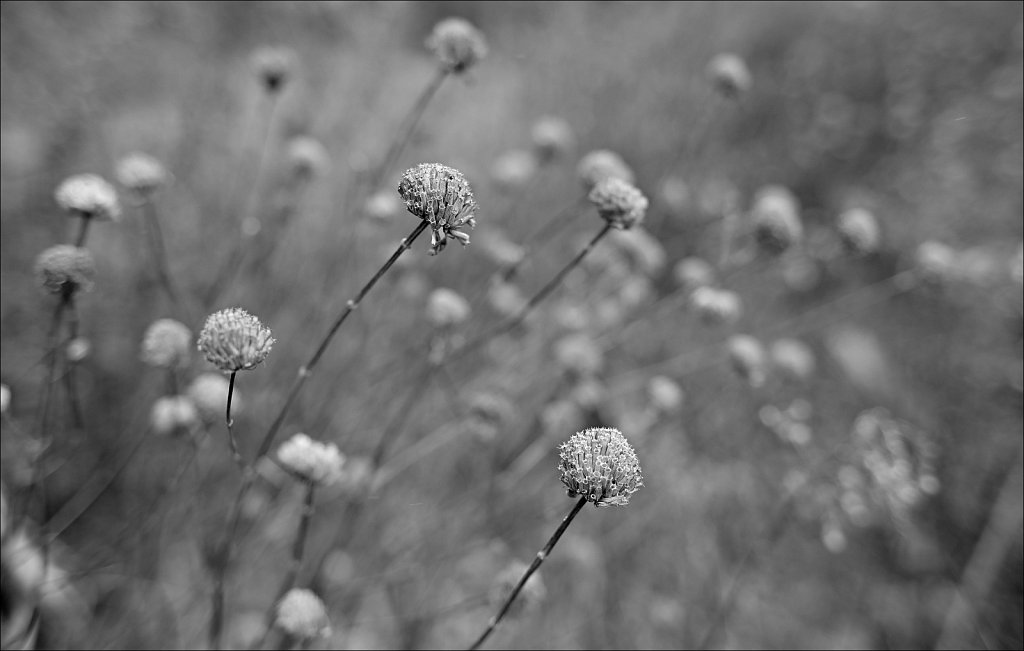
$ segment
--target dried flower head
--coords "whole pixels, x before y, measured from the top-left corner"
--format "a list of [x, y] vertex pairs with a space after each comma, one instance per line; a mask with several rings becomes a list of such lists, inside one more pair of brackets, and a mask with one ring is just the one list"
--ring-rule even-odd
[[727, 343], [728, 354], [734, 370], [753, 387], [758, 387], [763, 385], [767, 379], [767, 355], [761, 342], [752, 336], [740, 334], [730, 337]]
[[770, 357], [774, 366], [790, 376], [798, 380], [807, 380], [814, 374], [816, 364], [814, 354], [808, 345], [799, 340], [791, 338], [783, 338], [773, 342], [770, 347]]
[[303, 479], [319, 486], [330, 486], [340, 479], [345, 458], [335, 444], [315, 441], [303, 433], [297, 433], [278, 447], [278, 460], [285, 469]]
[[199, 412], [193, 400], [187, 396], [181, 395], [165, 396], [158, 399], [153, 404], [150, 415], [150, 424], [156, 434], [163, 435], [169, 435], [182, 430], [186, 431], [197, 425], [199, 421]]
[[460, 324], [469, 318], [471, 310], [469, 303], [459, 293], [447, 288], [438, 288], [431, 292], [428, 298], [426, 310], [428, 319], [436, 328], [444, 328]]
[[[510, 606], [507, 615], [511, 618], [516, 618], [535, 609], [547, 597], [547, 591], [539, 571], [535, 571], [526, 582], [515, 600]], [[528, 565], [518, 560], [512, 560], [498, 575], [488, 595], [491, 606], [498, 607], [503, 604], [518, 584], [528, 569]]]
[[36, 258], [35, 269], [44, 290], [50, 293], [58, 293], [70, 294], [80, 289], [87, 291], [91, 290], [95, 273], [95, 266], [92, 255], [87, 249], [70, 245], [62, 244], [48, 248]]
[[292, 137], [287, 146], [287, 157], [288, 165], [294, 175], [300, 179], [307, 180], [323, 174], [330, 168], [330, 157], [324, 145], [314, 138], [306, 134]]
[[577, 166], [577, 174], [584, 186], [589, 191], [601, 181], [610, 178], [618, 178], [630, 183], [635, 182], [635, 175], [627, 163], [617, 154], [609, 150], [595, 150], [583, 156]]
[[735, 323], [740, 317], [742, 310], [742, 304], [738, 295], [733, 292], [706, 286], [702, 286], [694, 290], [690, 297], [690, 303], [692, 307], [698, 314], [702, 321], [709, 324], [724, 324]]
[[167, 181], [168, 173], [158, 160], [146, 154], [137, 152], [125, 156], [117, 165], [114, 176], [121, 185], [141, 195], [148, 195], [163, 185]]
[[[188, 387], [186, 394], [193, 402], [198, 410], [201, 417], [208, 422], [213, 422], [224, 417], [224, 408], [229, 388], [229, 380], [221, 374], [210, 372], [198, 375]], [[241, 403], [239, 393], [236, 387], [233, 397], [233, 411], [238, 413]]]
[[192, 342], [192, 331], [182, 323], [173, 319], [165, 318], [153, 322], [147, 329], [143, 338], [141, 354], [142, 361], [152, 366], [170, 368], [184, 366], [188, 361], [190, 354]]
[[667, 254], [664, 247], [659, 240], [643, 229], [634, 229], [627, 231], [619, 231], [611, 234], [610, 240], [628, 259], [634, 269], [645, 276], [653, 278], [658, 276], [666, 264]]
[[325, 604], [315, 593], [306, 589], [293, 588], [278, 602], [275, 624], [288, 635], [301, 640], [310, 640], [329, 636], [331, 632], [330, 623]]
[[706, 72], [708, 78], [718, 92], [729, 98], [736, 98], [749, 90], [752, 81], [750, 72], [744, 60], [736, 54], [730, 53], [721, 53], [712, 58], [707, 67]]
[[116, 191], [113, 186], [99, 176], [91, 174], [80, 174], [65, 179], [56, 189], [55, 198], [59, 206], [73, 216], [102, 221], [117, 221], [120, 217], [120, 206]]
[[546, 162], [569, 154], [575, 147], [575, 137], [571, 127], [567, 121], [561, 118], [552, 116], [545, 116], [536, 121], [531, 129], [531, 139], [533, 146], [541, 160]]
[[284, 47], [264, 46], [256, 49], [251, 55], [251, 65], [263, 84], [267, 92], [274, 93], [282, 89], [293, 70], [295, 63], [295, 56], [293, 51]]
[[701, 287], [707, 287], [713, 284], [715, 279], [714, 269], [707, 261], [697, 257], [686, 257], [676, 264], [673, 270], [673, 275], [676, 281], [685, 291], [692, 292]]
[[404, 172], [398, 188], [398, 194], [405, 202], [407, 210], [418, 218], [428, 222], [432, 230], [430, 255], [435, 255], [444, 249], [449, 237], [453, 237], [465, 245], [469, 243], [469, 235], [460, 229], [464, 226], [475, 227], [474, 214], [478, 207], [468, 182], [459, 170], [436, 163], [423, 163]]
[[469, 69], [487, 55], [488, 49], [486, 41], [482, 33], [470, 23], [462, 18], [452, 17], [443, 20], [436, 24], [426, 43], [427, 47], [434, 53], [446, 71], [454, 73], [461, 73]]
[[210, 314], [198, 338], [198, 349], [203, 352], [209, 362], [226, 372], [235, 372], [241, 370], [251, 370], [264, 361], [276, 340], [272, 336], [271, 331], [262, 324], [258, 318], [239, 308], [229, 308]]
[[600, 216], [615, 228], [625, 230], [632, 228], [644, 219], [649, 202], [642, 192], [630, 183], [619, 178], [611, 177], [598, 182], [588, 195], [588, 199], [595, 205]]
[[537, 170], [537, 162], [533, 155], [530, 151], [522, 149], [514, 149], [501, 154], [494, 162], [491, 168], [491, 177], [500, 188], [509, 190], [521, 187], [527, 183], [533, 177]]
[[801, 240], [803, 236], [803, 227], [800, 217], [798, 200], [789, 190], [781, 186], [766, 186], [756, 193], [752, 210], [752, 217], [757, 241], [762, 248], [773, 254], [779, 254]]
[[881, 238], [881, 232], [877, 221], [873, 214], [863, 208], [853, 208], [840, 214], [837, 221], [837, 227], [841, 240], [848, 251], [858, 255], [865, 255], [874, 252], [878, 249]]
[[561, 481], [566, 486], [569, 497], [583, 497], [599, 507], [610, 505], [624, 506], [643, 483], [641, 470], [635, 451], [619, 430], [612, 428], [591, 428], [575, 434], [565, 443], [560, 446], [560, 461], [558, 467], [561, 473]]

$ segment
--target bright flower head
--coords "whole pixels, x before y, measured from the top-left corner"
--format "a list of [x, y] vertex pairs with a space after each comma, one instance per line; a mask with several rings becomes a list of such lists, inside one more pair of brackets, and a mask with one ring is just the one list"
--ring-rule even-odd
[[597, 506], [618, 505], [624, 506], [643, 483], [641, 470], [634, 450], [619, 430], [612, 428], [591, 428], [575, 434], [565, 443], [560, 446], [560, 463], [561, 481], [566, 486], [569, 497], [583, 497]]

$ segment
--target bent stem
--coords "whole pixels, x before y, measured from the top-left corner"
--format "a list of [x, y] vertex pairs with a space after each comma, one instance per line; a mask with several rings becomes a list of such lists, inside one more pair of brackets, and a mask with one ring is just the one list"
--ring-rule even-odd
[[231, 373], [226, 404], [226, 424], [228, 433], [230, 449], [235, 462], [242, 466], [244, 462], [239, 451], [233, 429], [233, 419], [231, 415], [231, 407], [234, 388], [237, 371]]
[[489, 636], [508, 611], [516, 598], [528, 580], [540, 567], [571, 522], [587, 502], [586, 497], [581, 497], [559, 526], [545, 546], [538, 552], [531, 564], [495, 616], [491, 618], [487, 627], [478, 639], [469, 647], [470, 651], [478, 649]]

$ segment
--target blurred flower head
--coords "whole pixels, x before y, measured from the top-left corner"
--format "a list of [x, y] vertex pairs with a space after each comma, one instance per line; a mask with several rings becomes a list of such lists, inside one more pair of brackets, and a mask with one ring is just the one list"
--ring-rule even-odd
[[561, 473], [561, 481], [566, 486], [569, 497], [582, 497], [598, 506], [616, 505], [623, 506], [628, 504], [630, 497], [643, 485], [641, 469], [635, 451], [619, 430], [612, 428], [591, 428], [575, 434], [565, 443], [560, 446], [560, 461], [558, 467]]
[[92, 352], [92, 344], [86, 337], [75, 337], [68, 341], [65, 347], [65, 355], [69, 362], [76, 363], [82, 361]]
[[789, 190], [781, 186], [768, 186], [761, 189], [756, 193], [752, 210], [752, 216], [756, 237], [759, 245], [771, 254], [779, 254], [800, 241], [803, 236], [803, 227], [800, 217], [798, 200]]
[[601, 181], [610, 178], [618, 178], [631, 184], [636, 180], [633, 171], [619, 155], [609, 150], [596, 150], [590, 152], [582, 157], [577, 166], [577, 174], [584, 186], [589, 191]]
[[695, 289], [690, 296], [690, 305], [697, 313], [703, 322], [714, 325], [735, 323], [741, 315], [742, 309], [742, 304], [738, 295], [733, 292], [708, 286], [702, 286]]
[[575, 333], [563, 337], [555, 343], [554, 352], [555, 358], [559, 365], [568, 372], [574, 375], [583, 377], [592, 376], [600, 372], [604, 362], [604, 353], [589, 335], [582, 333]]
[[501, 267], [510, 267], [519, 264], [525, 256], [525, 251], [523, 247], [509, 239], [505, 234], [498, 229], [488, 229], [485, 233], [480, 235], [477, 241], [483, 252], [494, 262]]
[[522, 293], [519, 287], [513, 283], [501, 281], [499, 277], [489, 285], [487, 295], [488, 303], [495, 312], [503, 316], [510, 317], [520, 314], [527, 304], [527, 299]]
[[73, 216], [102, 221], [115, 221], [119, 219], [121, 214], [120, 207], [116, 191], [113, 186], [99, 176], [91, 174], [80, 174], [65, 179], [56, 189], [55, 198], [59, 206]]
[[660, 412], [669, 413], [676, 411], [682, 404], [684, 399], [684, 395], [683, 391], [675, 381], [668, 377], [659, 375], [651, 378], [648, 382], [647, 391], [651, 405]]
[[485, 442], [493, 441], [507, 423], [511, 422], [515, 413], [515, 407], [504, 395], [489, 391], [475, 393], [469, 398], [468, 411], [466, 426], [477, 438]]
[[289, 635], [300, 640], [308, 641], [329, 636], [331, 632], [330, 622], [325, 604], [315, 593], [307, 589], [293, 588], [277, 604], [275, 625]]
[[735, 371], [753, 387], [761, 387], [767, 379], [767, 355], [761, 342], [752, 336], [740, 334], [731, 336], [727, 342], [729, 358]]
[[[495, 608], [501, 607], [525, 574], [528, 569], [528, 565], [515, 559], [505, 567], [498, 575], [489, 593], [490, 604]], [[546, 598], [547, 592], [539, 571], [535, 571], [526, 582], [507, 612], [508, 617], [515, 618], [533, 610]]]
[[709, 287], [714, 283], [715, 277], [714, 269], [707, 261], [697, 257], [688, 257], [678, 261], [673, 270], [673, 276], [682, 289], [687, 292], [692, 292], [702, 287]]
[[455, 291], [447, 288], [438, 288], [431, 292], [428, 298], [426, 310], [428, 321], [437, 328], [444, 328], [457, 325], [469, 318], [471, 310], [468, 301]]
[[[398, 216], [402, 206], [401, 200], [389, 191], [382, 190], [374, 193], [367, 198], [364, 209], [368, 217], [377, 221], [389, 221]], [[389, 246], [388, 254], [392, 252]]]
[[188, 431], [199, 423], [199, 412], [192, 399], [184, 395], [177, 395], [173, 396], [164, 396], [157, 399], [152, 406], [150, 414], [150, 424], [157, 435], [168, 435], [181, 431]]
[[171, 368], [184, 366], [188, 361], [192, 343], [192, 333], [190, 329], [180, 322], [173, 319], [165, 318], [153, 322], [147, 329], [143, 338], [141, 353], [141, 360], [150, 366]]
[[95, 266], [92, 255], [87, 249], [71, 245], [61, 244], [46, 249], [36, 258], [35, 269], [36, 273], [44, 290], [50, 293], [69, 295], [78, 290], [88, 291], [92, 289]]
[[[224, 412], [229, 386], [229, 380], [221, 374], [210, 372], [198, 375], [187, 388], [186, 394], [193, 402], [198, 410], [201, 417], [208, 422], [213, 422], [224, 417]], [[233, 411], [237, 413], [241, 404], [238, 390], [236, 389], [233, 396]]]
[[0, 413], [6, 413], [10, 407], [11, 397], [11, 391], [8, 385], [4, 384], [0, 384]]
[[340, 479], [345, 458], [335, 444], [315, 441], [303, 433], [297, 433], [279, 446], [277, 456], [282, 467], [304, 480], [319, 486], [330, 486]]
[[751, 74], [744, 60], [738, 55], [731, 53], [722, 53], [713, 57], [707, 66], [706, 73], [709, 80], [717, 91], [728, 98], [736, 98], [748, 91], [752, 82]]
[[536, 120], [531, 129], [531, 138], [532, 144], [541, 161], [546, 162], [568, 155], [575, 147], [575, 136], [571, 127], [567, 121], [561, 118], [552, 116], [546, 116]]
[[329, 154], [323, 144], [313, 137], [306, 135], [299, 135], [290, 139], [287, 145], [287, 159], [288, 167], [297, 178], [304, 180], [312, 179], [325, 173], [330, 167], [331, 162]]
[[281, 90], [293, 72], [295, 65], [295, 53], [290, 49], [285, 47], [271, 46], [262, 46], [253, 51], [251, 58], [252, 67], [266, 90], [270, 93], [275, 93]]
[[644, 219], [648, 205], [648, 200], [642, 192], [630, 183], [619, 178], [609, 177], [597, 183], [589, 193], [588, 198], [595, 206], [601, 218], [616, 228], [622, 230], [627, 230], [638, 224]]
[[513, 149], [503, 153], [493, 163], [491, 169], [491, 177], [498, 186], [506, 190], [510, 190], [522, 187], [531, 180], [537, 171], [537, 162], [533, 155], [530, 151], [522, 149]]
[[276, 340], [272, 336], [271, 331], [262, 324], [258, 318], [239, 308], [228, 308], [214, 313], [209, 316], [199, 336], [197, 346], [209, 362], [226, 372], [233, 372], [253, 369], [265, 360]]
[[141, 195], [148, 195], [166, 183], [168, 176], [167, 171], [158, 160], [144, 153], [136, 152], [128, 155], [121, 159], [117, 165], [114, 176], [121, 185]]
[[877, 251], [881, 240], [881, 232], [877, 220], [871, 212], [861, 208], [852, 208], [840, 214], [837, 221], [837, 228], [841, 239], [846, 249], [851, 252], [858, 255], [865, 255]]
[[770, 357], [774, 366], [795, 379], [803, 381], [808, 379], [813, 375], [816, 365], [814, 355], [809, 346], [799, 340], [791, 338], [783, 338], [773, 342], [770, 347]]
[[446, 71], [457, 74], [466, 71], [485, 57], [489, 51], [483, 33], [463, 18], [451, 17], [438, 22], [426, 42], [427, 47], [434, 53]]
[[617, 231], [611, 234], [610, 242], [628, 257], [635, 270], [647, 277], [653, 278], [659, 274], [665, 266], [667, 257], [665, 249], [659, 240], [643, 229], [633, 229], [626, 231]]
[[950, 279], [956, 274], [957, 252], [947, 245], [933, 240], [928, 240], [919, 245], [916, 251], [916, 263], [918, 271], [925, 280], [939, 282]]
[[430, 254], [437, 254], [445, 248], [449, 237], [453, 237], [464, 245], [469, 243], [469, 236], [461, 230], [463, 226], [475, 227], [474, 213], [479, 209], [468, 182], [459, 170], [436, 163], [423, 163], [404, 172], [398, 188], [398, 194], [405, 202], [407, 210], [415, 216], [429, 223], [432, 233]]

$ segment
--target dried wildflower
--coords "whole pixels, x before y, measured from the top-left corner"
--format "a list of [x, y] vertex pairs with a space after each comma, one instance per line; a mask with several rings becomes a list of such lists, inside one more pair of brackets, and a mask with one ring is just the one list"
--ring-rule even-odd
[[496, 159], [491, 168], [491, 177], [498, 186], [504, 189], [509, 190], [521, 187], [532, 179], [537, 170], [537, 162], [530, 150], [514, 149], [502, 154]]
[[692, 307], [698, 314], [702, 321], [709, 324], [728, 324], [735, 323], [740, 317], [742, 310], [741, 300], [738, 295], [731, 291], [705, 286], [694, 290], [690, 297], [690, 303]]
[[288, 635], [301, 640], [310, 640], [329, 636], [331, 632], [330, 623], [326, 607], [322, 600], [313, 592], [305, 589], [293, 588], [278, 602], [275, 624]]
[[545, 116], [533, 124], [531, 131], [531, 139], [533, 146], [541, 160], [546, 162], [569, 154], [575, 148], [575, 137], [571, 127], [567, 121], [559, 117]]
[[470, 23], [462, 18], [452, 17], [438, 22], [426, 42], [427, 47], [434, 53], [446, 71], [458, 74], [467, 70], [484, 58], [488, 52], [487, 43], [482, 33]]
[[600, 182], [608, 178], [618, 178], [632, 184], [635, 180], [635, 176], [632, 170], [624, 160], [617, 154], [609, 150], [595, 150], [582, 157], [577, 166], [577, 175], [585, 187], [589, 191]]
[[708, 78], [718, 92], [729, 98], [735, 98], [747, 92], [751, 85], [751, 74], [744, 60], [736, 54], [730, 53], [721, 53], [712, 58], [707, 67], [706, 72]]
[[628, 182], [618, 178], [611, 177], [603, 180], [596, 184], [589, 194], [588, 199], [595, 205], [600, 216], [615, 228], [622, 230], [627, 230], [638, 224], [644, 219], [648, 205], [648, 200], [641, 191]]
[[457, 325], [469, 318], [471, 309], [468, 302], [455, 291], [445, 288], [438, 288], [433, 291], [428, 298], [426, 311], [428, 320], [437, 328], [443, 328]]
[[345, 458], [335, 444], [315, 441], [303, 433], [297, 433], [278, 447], [278, 460], [285, 469], [303, 479], [319, 486], [330, 486], [341, 478]]
[[116, 191], [113, 186], [99, 176], [91, 174], [82, 174], [70, 177], [63, 181], [58, 187], [55, 193], [55, 198], [59, 206], [73, 216], [102, 221], [117, 221], [120, 217], [120, 206]]
[[324, 174], [330, 167], [330, 157], [324, 145], [314, 138], [306, 135], [300, 135], [292, 138], [287, 145], [287, 158], [288, 166], [294, 175], [300, 179], [307, 180]]
[[760, 341], [750, 335], [740, 335], [731, 336], [727, 342], [728, 354], [734, 370], [753, 387], [763, 386], [767, 378], [767, 357], [763, 346]]
[[[366, 215], [372, 219], [378, 221], [389, 221], [397, 217], [402, 207], [402, 202], [390, 192], [382, 190], [374, 193], [367, 199], [364, 208]], [[392, 252], [393, 246], [389, 244], [387, 248], [388, 256]], [[404, 256], [398, 259], [402, 261], [410, 260]]]
[[770, 253], [779, 254], [801, 240], [803, 236], [803, 227], [799, 213], [799, 205], [795, 196], [786, 188], [779, 186], [768, 186], [761, 189], [755, 194], [752, 216], [757, 240], [760, 246]]
[[578, 376], [589, 376], [597, 374], [603, 366], [604, 360], [603, 352], [588, 334], [581, 333], [564, 336], [555, 343], [554, 355], [558, 363], [567, 371]]
[[561, 481], [566, 486], [569, 497], [584, 497], [598, 507], [612, 505], [624, 506], [643, 483], [641, 470], [634, 450], [619, 430], [612, 428], [591, 428], [575, 434], [565, 443], [560, 446], [560, 461], [558, 467], [561, 473]]
[[[219, 373], [204, 373], [197, 376], [189, 386], [186, 392], [187, 396], [192, 400], [198, 410], [201, 417], [208, 422], [212, 422], [224, 416], [224, 407], [228, 394], [229, 380]], [[233, 409], [237, 412], [241, 401], [236, 388], [233, 398]]]
[[251, 370], [264, 361], [276, 340], [272, 336], [271, 331], [262, 324], [258, 318], [239, 308], [228, 308], [214, 313], [209, 316], [199, 336], [197, 346], [209, 362], [226, 372], [236, 372], [240, 370]]
[[263, 46], [255, 50], [251, 57], [251, 63], [254, 70], [269, 93], [275, 93], [282, 89], [292, 72], [295, 64], [295, 56], [292, 50], [282, 47]]
[[67, 342], [65, 349], [65, 355], [68, 360], [73, 363], [81, 362], [91, 353], [92, 345], [90, 341], [83, 337], [76, 337]]
[[715, 275], [713, 267], [703, 259], [696, 257], [687, 257], [678, 262], [673, 270], [673, 275], [676, 281], [684, 291], [692, 292], [701, 287], [707, 287], [713, 284]]
[[[539, 572], [534, 572], [526, 582], [515, 600], [510, 607], [507, 616], [514, 618], [522, 615], [535, 609], [547, 597], [547, 591]], [[528, 565], [515, 559], [510, 563], [499, 573], [489, 594], [489, 600], [491, 605], [496, 608], [502, 605], [528, 570]]]
[[837, 221], [837, 229], [844, 245], [848, 251], [858, 255], [870, 254], [878, 249], [881, 238], [881, 232], [877, 221], [873, 214], [863, 208], [854, 208], [841, 213]]
[[171, 368], [184, 366], [188, 361], [192, 343], [192, 333], [190, 329], [180, 322], [173, 319], [165, 318], [153, 322], [147, 329], [143, 338], [141, 354], [142, 361], [151, 366]]
[[650, 402], [653, 407], [659, 411], [667, 413], [673, 412], [679, 408], [683, 403], [684, 395], [683, 391], [675, 381], [665, 376], [655, 376], [650, 379], [647, 386], [647, 390]]
[[95, 271], [95, 265], [91, 253], [85, 248], [62, 244], [48, 248], [37, 257], [35, 270], [45, 291], [51, 293], [68, 295], [78, 290], [91, 291]]
[[166, 183], [168, 175], [160, 161], [146, 154], [137, 152], [125, 156], [118, 164], [115, 171], [115, 177], [121, 185], [141, 195], [148, 195]]
[[773, 342], [770, 347], [770, 357], [774, 366], [790, 376], [798, 380], [807, 380], [813, 375], [816, 365], [814, 355], [809, 346], [799, 340], [790, 338], [783, 338]]
[[199, 421], [199, 413], [197, 407], [190, 397], [182, 395], [160, 397], [154, 402], [150, 415], [150, 425], [158, 435], [169, 435], [182, 430], [188, 430], [197, 425]]
[[436, 163], [423, 163], [404, 172], [397, 192], [405, 202], [407, 210], [418, 218], [428, 222], [432, 230], [430, 255], [435, 255], [444, 249], [449, 237], [453, 237], [465, 245], [469, 243], [469, 236], [460, 229], [464, 226], [475, 227], [474, 214], [478, 207], [468, 182], [459, 170]]

